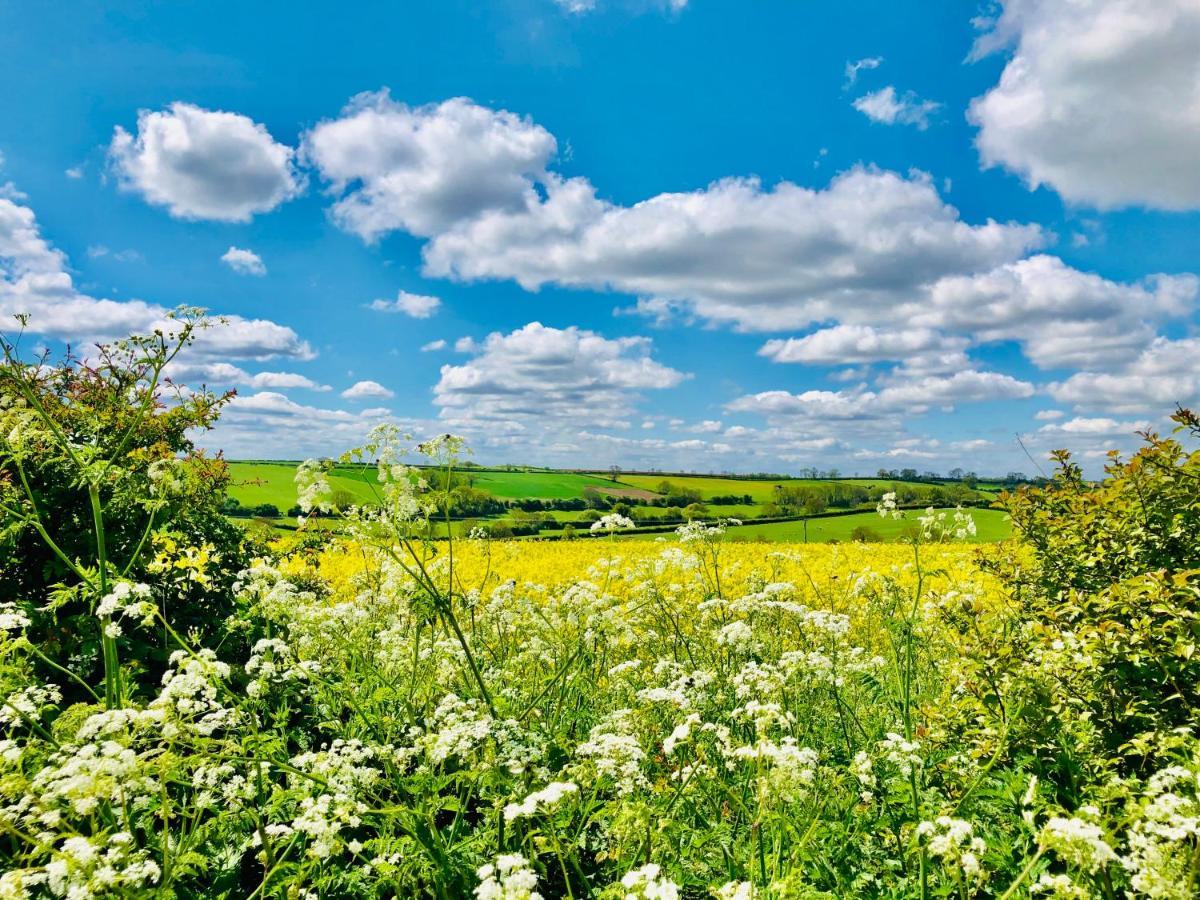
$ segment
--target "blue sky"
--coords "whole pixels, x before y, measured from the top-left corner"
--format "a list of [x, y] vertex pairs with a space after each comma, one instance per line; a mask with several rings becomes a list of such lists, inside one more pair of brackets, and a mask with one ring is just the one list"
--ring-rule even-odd
[[955, 2], [735, 3], [716, 0], [441, 0], [435, 3], [346, 5], [79, 3], [55, 17], [33, 3], [0, 8], [0, 209], [0, 313], [28, 312], [50, 346], [94, 341], [152, 325], [175, 304], [201, 305], [234, 321], [206, 335], [174, 374], [239, 393], [209, 444], [236, 456], [297, 457], [343, 450], [385, 418], [417, 434], [463, 432], [483, 461], [777, 471], [804, 467], [1032, 470], [1014, 433], [1040, 458], [1053, 446], [1076, 447], [1090, 465], [1200, 392], [1196, 259], [1200, 222], [1200, 12], [1190, 0], [1018, 0], [994, 6]]

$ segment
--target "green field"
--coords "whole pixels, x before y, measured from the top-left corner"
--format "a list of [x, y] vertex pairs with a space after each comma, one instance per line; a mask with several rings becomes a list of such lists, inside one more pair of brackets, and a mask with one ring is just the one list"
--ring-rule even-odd
[[[902, 537], [917, 525], [918, 511], [908, 510], [904, 519], [884, 519], [874, 512], [855, 513], [839, 516], [828, 516], [809, 519], [807, 525], [807, 541], [813, 543], [850, 540], [853, 531], [859, 526], [871, 530], [880, 540], [890, 541]], [[803, 521], [784, 522], [742, 525], [729, 527], [726, 532], [726, 538], [737, 540], [783, 542], [805, 542], [805, 526]], [[990, 542], [1006, 539], [1012, 533], [1008, 515], [1000, 510], [974, 509], [970, 511], [978, 530], [973, 542]], [[647, 533], [627, 536], [631, 539], [652, 539], [665, 536], [660, 534]]]
[[761, 503], [770, 501], [773, 497], [777, 485], [792, 484], [811, 486], [826, 486], [834, 483], [829, 481], [777, 481], [763, 481], [728, 478], [713, 476], [673, 475], [627, 475], [621, 474], [618, 481], [625, 486], [652, 491], [657, 491], [658, 486], [664, 481], [668, 481], [677, 486], [699, 491], [704, 499], [725, 495], [749, 495], [756, 501]]
[[485, 491], [498, 498], [509, 499], [537, 498], [542, 499], [562, 499], [580, 497], [586, 487], [609, 488], [619, 489], [622, 485], [614, 483], [610, 478], [597, 476], [560, 472], [503, 472], [493, 471], [475, 472], [469, 469], [463, 469], [458, 473], [466, 478], [472, 487]]
[[[229, 463], [231, 479], [228, 494], [248, 508], [267, 503], [275, 505], [282, 513], [297, 503], [297, 493], [294, 481], [297, 462], [257, 462], [235, 461]], [[337, 467], [330, 473], [329, 480], [335, 492], [345, 490], [358, 502], [372, 502], [373, 469], [366, 472], [366, 481], [357, 469], [346, 467]]]
[[[507, 472], [491, 471], [475, 472], [467, 468], [458, 473], [467, 478], [471, 486], [502, 499], [563, 499], [581, 496], [586, 487], [621, 488], [606, 477], [560, 472]], [[229, 493], [244, 506], [251, 507], [266, 503], [274, 504], [282, 511], [295, 504], [297, 496], [293, 479], [298, 463], [290, 461], [231, 461], [229, 465], [231, 477]], [[372, 486], [375, 482], [374, 467], [336, 466], [329, 477], [335, 491], [346, 490], [357, 500], [367, 502], [372, 500]]]
[[644, 475], [620, 474], [619, 483], [632, 487], [653, 491], [665, 480], [679, 487], [699, 491], [704, 499], [725, 495], [750, 495], [758, 504], [772, 501], [777, 486], [809, 488], [829, 488], [839, 486], [858, 486], [873, 490], [889, 490], [898, 485], [913, 487], [919, 493], [927, 492], [940, 485], [921, 482], [904, 482], [875, 478], [795, 479], [757, 480], [695, 475]]

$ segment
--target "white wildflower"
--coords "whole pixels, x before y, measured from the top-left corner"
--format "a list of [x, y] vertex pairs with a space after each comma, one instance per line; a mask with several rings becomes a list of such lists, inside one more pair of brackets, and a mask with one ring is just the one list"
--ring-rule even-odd
[[542, 896], [534, 890], [538, 880], [536, 872], [531, 868], [527, 860], [519, 854], [505, 854], [498, 856], [494, 864], [485, 864], [476, 871], [480, 882], [473, 892], [478, 900], [542, 900]]
[[554, 808], [566, 795], [578, 793], [578, 786], [572, 782], [552, 782], [544, 788], [530, 794], [520, 803], [511, 803], [506, 805], [503, 811], [504, 819], [510, 822], [518, 818], [533, 816], [540, 810], [545, 811]]
[[650, 863], [628, 873], [621, 878], [621, 885], [626, 891], [624, 900], [677, 900], [679, 893], [678, 885], [661, 875], [661, 866]]

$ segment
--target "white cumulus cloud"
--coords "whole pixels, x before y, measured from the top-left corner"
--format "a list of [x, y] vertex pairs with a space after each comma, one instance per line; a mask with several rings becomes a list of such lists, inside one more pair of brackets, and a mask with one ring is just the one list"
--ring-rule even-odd
[[539, 178], [556, 150], [555, 138], [532, 121], [509, 112], [490, 110], [461, 97], [417, 108], [392, 100], [386, 91], [362, 94], [352, 99], [339, 118], [321, 122], [304, 136], [304, 153], [339, 196], [332, 209], [335, 222], [369, 241], [395, 229], [426, 237], [440, 233], [487, 210], [521, 210], [531, 201], [533, 179]]
[[1069, 201], [1104, 208], [1138, 205], [1173, 210], [1200, 208], [1200, 32], [1200, 5], [1194, 0], [1004, 0], [1002, 15], [976, 47], [978, 56], [1012, 44], [1013, 51], [997, 85], [970, 105], [970, 119], [979, 127], [977, 145], [985, 166], [1003, 166], [1023, 176], [1032, 187], [1045, 184]]
[[652, 359], [650, 339], [642, 337], [609, 338], [575, 327], [559, 329], [533, 322], [508, 334], [494, 332], [470, 351], [476, 356], [461, 365], [444, 365], [435, 390], [435, 401], [442, 409], [442, 418], [466, 422], [487, 421], [500, 426], [542, 427], [569, 422], [584, 422], [622, 428], [634, 412], [641, 391], [671, 388], [688, 376]]
[[369, 305], [372, 310], [403, 314], [413, 318], [424, 319], [432, 317], [441, 306], [440, 298], [433, 296], [416, 294], [400, 290], [395, 300], [376, 299]]
[[294, 149], [275, 141], [264, 126], [241, 114], [208, 110], [178, 101], [162, 111], [139, 111], [136, 135], [117, 126], [109, 148], [109, 158], [123, 188], [139, 193], [150, 203], [165, 207], [178, 218], [239, 222], [249, 221], [255, 214], [269, 211], [301, 192], [304, 184], [294, 165]]
[[890, 125], [896, 124], [911, 125], [924, 132], [929, 126], [931, 117], [941, 108], [941, 103], [922, 99], [910, 91], [899, 95], [894, 86], [890, 85], [857, 98], [852, 105], [874, 122]]
[[238, 274], [258, 276], [266, 276], [267, 270], [260, 256], [251, 250], [230, 246], [226, 253], [221, 256], [221, 261]]
[[348, 399], [383, 398], [387, 399], [395, 396], [394, 392], [374, 380], [361, 380], [341, 392], [342, 397]]

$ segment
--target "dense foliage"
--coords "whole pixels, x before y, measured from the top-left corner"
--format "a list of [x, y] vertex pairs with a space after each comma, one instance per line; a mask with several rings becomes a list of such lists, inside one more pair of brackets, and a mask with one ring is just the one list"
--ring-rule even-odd
[[[30, 579], [0, 610], [0, 896], [117, 896], [599, 898], [1195, 897], [1200, 881], [1200, 746], [1196, 741], [1194, 513], [1197, 455], [1151, 435], [1141, 454], [1089, 485], [1065, 455], [1057, 479], [1008, 499], [1024, 541], [980, 551], [955, 543], [973, 530], [968, 512], [930, 512], [914, 519], [914, 541], [895, 545], [724, 545], [721, 524], [689, 523], [662, 544], [617, 542], [630, 519], [612, 510], [593, 525], [612, 540], [552, 544], [432, 539], [452, 513], [460, 442], [446, 435], [415, 450], [433, 469], [406, 466], [402, 436], [382, 427], [349, 462], [375, 460], [377, 506], [342, 505], [318, 462], [297, 471], [302, 508], [342, 517], [339, 537], [306, 528], [247, 563], [205, 549], [212, 538], [159, 515], [194, 501], [182, 444], [146, 462], [122, 440], [60, 426], [39, 385], [82, 377], [9, 361], [0, 406], [0, 462], [5, 468], [4, 527], [10, 542], [39, 538], [62, 564], [58, 586]], [[156, 380], [173, 348], [164, 340], [134, 343], [145, 365], [129, 358], [130, 432], [155, 434], [191, 397], [160, 405]], [[100, 673], [62, 648], [40, 619], [65, 594], [77, 606], [72, 628], [100, 647]], [[38, 515], [43, 494], [20, 473], [53, 469], [72, 490], [55, 520]], [[129, 677], [144, 647], [171, 648], [158, 685]], [[174, 624], [205, 603], [223, 611], [200, 630]], [[130, 516], [147, 532], [145, 542], [114, 537]], [[891, 492], [879, 504], [880, 516], [905, 516]], [[212, 478], [206, 508], [221, 508], [220, 481]]]
[[[21, 362], [17, 344], [0, 335], [0, 404], [4, 421], [0, 453], [0, 602], [30, 602], [30, 639], [57, 661], [69, 660], [86, 680], [99, 674], [102, 649], [94, 623], [95, 588], [115, 576], [141, 582], [151, 578], [174, 585], [167, 614], [173, 628], [203, 641], [216, 637], [211, 626], [233, 611], [232, 585], [238, 570], [249, 561], [242, 532], [221, 514], [227, 478], [224, 462], [197, 452], [188, 433], [211, 426], [230, 396], [175, 389], [163, 376], [175, 354], [190, 344], [196, 328], [209, 324], [186, 312], [174, 322], [175, 331], [99, 347], [86, 362], [70, 356], [59, 366], [42, 357], [34, 365]], [[161, 642], [139, 642], [125, 653], [136, 674], [158, 679], [173, 648]]]

